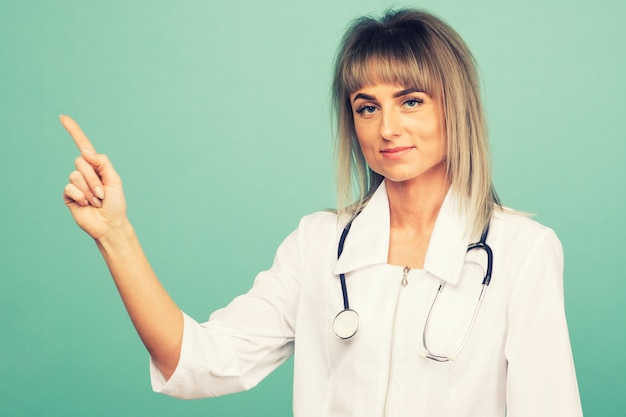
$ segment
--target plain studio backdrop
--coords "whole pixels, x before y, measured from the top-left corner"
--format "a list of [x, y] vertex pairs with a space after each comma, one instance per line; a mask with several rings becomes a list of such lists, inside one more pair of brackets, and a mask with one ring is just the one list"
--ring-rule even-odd
[[564, 245], [566, 308], [585, 416], [622, 416], [626, 409], [625, 237], [626, 187], [626, 53], [626, 3], [619, 1], [527, 1], [523, 2], [439, 0], [396, 3], [381, 0], [159, 1], [51, 1], [1, 0], [0, 5], [0, 212], [3, 222], [0, 233], [0, 415], [7, 416], [282, 416], [291, 414], [291, 360], [250, 392], [212, 400], [182, 401], [151, 393], [148, 376], [148, 356], [132, 327], [94, 243], [76, 227], [60, 197], [78, 152], [56, 118], [62, 113], [76, 117], [99, 151], [108, 154], [124, 179], [130, 218], [159, 277], [182, 309], [200, 321], [250, 286], [256, 273], [270, 266], [276, 247], [303, 215], [335, 205], [329, 83], [334, 52], [348, 22], [359, 15], [378, 14], [392, 5], [424, 7], [447, 20], [468, 43], [478, 61], [491, 136], [496, 187], [506, 205], [536, 214], [536, 219], [556, 230]]

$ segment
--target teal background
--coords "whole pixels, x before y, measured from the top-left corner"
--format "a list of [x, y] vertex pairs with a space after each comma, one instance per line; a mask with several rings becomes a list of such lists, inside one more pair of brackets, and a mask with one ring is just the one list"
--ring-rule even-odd
[[[0, 214], [4, 222], [0, 229], [0, 416], [137, 416], [141, 415], [280, 416], [291, 414], [291, 361], [250, 392], [210, 400], [182, 401], [151, 393], [148, 378], [148, 356], [135, 334], [94, 243], [75, 226], [60, 197], [78, 152], [56, 118], [61, 112], [77, 118], [100, 152], [108, 153], [124, 180], [130, 217], [163, 284], [184, 310], [200, 321], [249, 287], [256, 273], [270, 265], [276, 247], [304, 214], [334, 205], [334, 180], [329, 108], [329, 80], [334, 51], [348, 20], [366, 13], [378, 14], [393, 3], [381, 0], [253, 1], [62, 1], [0, 0]], [[506, 205], [535, 213], [537, 219], [558, 231], [566, 253], [565, 296], [571, 336], [585, 416], [623, 416], [626, 409], [626, 302], [625, 232], [626, 82], [626, 3], [619, 1], [526, 1], [522, 2], [433, 0], [400, 3], [430, 9], [454, 26], [469, 44], [479, 63], [493, 146], [496, 185]]]

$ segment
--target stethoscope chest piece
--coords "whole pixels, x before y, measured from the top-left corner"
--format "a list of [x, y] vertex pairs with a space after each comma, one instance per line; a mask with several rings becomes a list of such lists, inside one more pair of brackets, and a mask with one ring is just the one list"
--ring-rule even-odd
[[337, 314], [333, 322], [333, 329], [337, 337], [341, 339], [349, 339], [353, 337], [357, 332], [359, 325], [359, 317], [355, 310], [349, 309], [344, 309]]
[[[484, 273], [482, 284], [482, 288], [468, 328], [462, 341], [459, 347], [454, 354], [448, 355], [435, 353], [428, 349], [427, 342], [427, 336], [430, 319], [440, 294], [444, 286], [443, 282], [440, 286], [432, 303], [425, 322], [423, 330], [422, 340], [424, 351], [423, 356], [439, 362], [443, 362], [455, 360], [467, 341], [473, 328], [483, 299], [487, 288], [491, 280], [493, 263], [493, 254], [491, 249], [486, 240], [489, 229], [489, 224], [487, 224], [482, 233], [479, 242], [468, 245], [467, 252], [477, 249], [484, 250], [487, 256], [487, 269], [485, 270], [478, 264], [476, 264]], [[343, 310], [338, 313], [333, 321], [333, 330], [337, 337], [344, 340], [352, 338], [357, 332], [359, 325], [359, 317], [357, 313], [349, 307], [348, 295], [345, 274], [340, 272], [339, 277], [342, 292], [343, 302]], [[345, 241], [352, 223], [353, 218], [344, 228], [338, 244], [337, 258], [339, 259], [342, 253]]]

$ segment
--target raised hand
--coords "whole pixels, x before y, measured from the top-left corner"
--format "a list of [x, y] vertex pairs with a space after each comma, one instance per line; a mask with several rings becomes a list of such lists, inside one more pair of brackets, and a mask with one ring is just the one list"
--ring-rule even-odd
[[131, 319], [144, 343], [166, 379], [173, 373], [177, 365], [182, 344], [183, 316], [181, 311], [162, 287], [148, 262], [131, 225], [126, 218], [126, 207], [121, 180], [106, 156], [97, 153], [91, 143], [74, 120], [67, 116], [60, 116], [61, 123], [73, 138], [81, 154], [76, 160], [76, 170], [70, 174], [69, 181], [64, 190], [64, 199], [78, 225], [95, 239], [114, 280]]
[[81, 154], [75, 161], [76, 169], [69, 176], [69, 182], [64, 189], [64, 200], [77, 224], [94, 239], [99, 240], [126, 222], [126, 205], [121, 180], [106, 155], [96, 153], [95, 149], [87, 137], [76, 122], [69, 116], [61, 115], [60, 122], [72, 137]]

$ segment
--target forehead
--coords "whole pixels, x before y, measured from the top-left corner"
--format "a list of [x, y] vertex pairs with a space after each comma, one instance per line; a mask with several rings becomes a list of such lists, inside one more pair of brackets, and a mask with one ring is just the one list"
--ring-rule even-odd
[[346, 87], [349, 95], [365, 87], [381, 84], [386, 84], [398, 86], [399, 90], [411, 88], [424, 92], [432, 96], [437, 95], [440, 90], [438, 85], [430, 74], [431, 72], [424, 65], [420, 65], [415, 59], [400, 59], [397, 57], [382, 57], [378, 56], [360, 60], [355, 60], [347, 66], [344, 77]]

